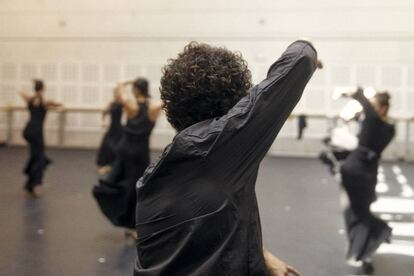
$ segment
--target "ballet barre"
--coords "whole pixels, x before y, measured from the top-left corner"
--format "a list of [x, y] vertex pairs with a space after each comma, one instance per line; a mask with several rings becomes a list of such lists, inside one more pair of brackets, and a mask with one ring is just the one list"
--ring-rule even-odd
[[[401, 158], [405, 160], [413, 160], [413, 157], [410, 158], [411, 151], [410, 146], [411, 142], [410, 140], [411, 128], [411, 124], [414, 123], [414, 116], [410, 117], [391, 117], [390, 119], [395, 122], [398, 123], [404, 123], [405, 125], [405, 133], [403, 149], [403, 155]], [[297, 119], [300, 116], [305, 115], [307, 118], [312, 119], [324, 119], [331, 123], [331, 126], [335, 126], [337, 121], [341, 118], [337, 115], [328, 115], [320, 113], [299, 113], [297, 114], [292, 114], [289, 116], [289, 120], [293, 119]]]
[[[60, 147], [64, 146], [65, 142], [66, 121], [68, 113], [82, 113], [97, 114], [101, 113], [105, 110], [101, 108], [81, 107], [67, 107], [59, 109], [52, 109], [49, 111], [57, 113], [57, 146]], [[27, 108], [22, 106], [4, 106], [0, 108], [0, 112], [6, 112], [6, 141], [9, 145], [13, 140], [14, 118], [14, 113], [19, 112], [27, 112]], [[414, 116], [412, 117], [393, 117], [392, 119], [396, 122], [405, 124], [405, 133], [403, 149], [403, 159], [409, 160], [411, 152], [410, 145], [411, 124], [414, 123]], [[298, 113], [289, 115], [289, 120], [296, 119], [300, 116], [303, 115], [310, 119], [319, 119], [326, 120], [332, 123], [339, 118], [337, 115], [328, 115], [320, 113]]]
[[[66, 108], [51, 109], [48, 111], [52, 112], [57, 113], [57, 146], [62, 147], [65, 142], [65, 130], [67, 114], [70, 113], [101, 113], [105, 110], [101, 108], [72, 107], [64, 107]], [[27, 112], [27, 108], [22, 106], [7, 106], [3, 107], [0, 107], [0, 112], [6, 112], [6, 143], [9, 144], [13, 141], [14, 118], [14, 113], [19, 112]]]

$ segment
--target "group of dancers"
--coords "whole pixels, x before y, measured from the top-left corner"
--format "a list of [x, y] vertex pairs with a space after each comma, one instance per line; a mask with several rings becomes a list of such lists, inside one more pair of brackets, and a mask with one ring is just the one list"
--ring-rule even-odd
[[[256, 180], [260, 163], [302, 95], [304, 88], [316, 69], [321, 67], [315, 48], [309, 41], [300, 40], [291, 44], [277, 61], [270, 67], [266, 78], [257, 85], [252, 86], [250, 70], [241, 55], [222, 48], [193, 42], [187, 45], [181, 53], [165, 65], [160, 84], [161, 101], [151, 100], [148, 81], [142, 78], [117, 84], [112, 101], [104, 112], [104, 117], [110, 115], [111, 123], [103, 139], [97, 155], [99, 177], [98, 184], [93, 187], [93, 195], [103, 213], [114, 225], [127, 229], [126, 234], [137, 239], [137, 258], [133, 275], [299, 275], [298, 271], [276, 257], [263, 247], [259, 213], [255, 191]], [[343, 186], [348, 195], [351, 206], [344, 212], [350, 246], [348, 257], [363, 262], [364, 271], [372, 272], [371, 257], [382, 242], [390, 240], [391, 230], [388, 225], [370, 212], [369, 206], [375, 199], [376, 175], [381, 154], [394, 135], [394, 126], [388, 122], [389, 94], [379, 93], [370, 102], [360, 90], [343, 95], [356, 98], [363, 105], [365, 118], [362, 123], [358, 147], [346, 159], [341, 169]], [[30, 146], [30, 157], [25, 169], [27, 176], [25, 189], [30, 196], [39, 196], [37, 189], [42, 183], [43, 173], [50, 161], [45, 154], [43, 131], [43, 124], [48, 108], [62, 108], [62, 104], [44, 99], [44, 83], [38, 79], [34, 83], [34, 96], [22, 93], [31, 116], [23, 134]], [[150, 164], [149, 138], [162, 109], [177, 133], [171, 144], [166, 147], [156, 162]], [[129, 98], [125, 88], [131, 85], [133, 100]], [[126, 124], [122, 125], [122, 116], [126, 116]]]
[[[109, 109], [111, 113], [111, 124], [108, 131], [105, 135], [98, 154], [98, 158], [97, 162], [100, 167], [101, 176], [99, 180], [99, 184], [93, 188], [93, 194], [97, 201], [102, 211], [114, 225], [125, 228], [126, 234], [136, 238], [135, 223], [136, 195], [136, 182], [143, 174], [150, 162], [150, 152], [149, 143], [150, 136], [156, 121], [160, 115], [162, 108], [162, 103], [150, 100], [148, 80], [139, 77], [136, 81], [120, 82], [114, 91], [114, 101]], [[125, 90], [126, 85], [132, 85], [133, 100], [129, 100]], [[126, 124], [123, 128], [120, 123], [122, 111], [126, 114], [127, 120]]]

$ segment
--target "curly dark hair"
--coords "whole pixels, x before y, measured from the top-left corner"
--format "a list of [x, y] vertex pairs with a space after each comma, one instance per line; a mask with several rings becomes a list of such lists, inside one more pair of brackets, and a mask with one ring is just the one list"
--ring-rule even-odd
[[242, 57], [240, 53], [234, 53], [222, 47], [215, 47], [205, 44], [192, 42], [185, 47], [183, 52], [179, 53], [177, 59], [170, 59], [163, 69], [163, 74], [160, 84], [160, 90], [161, 98], [164, 102], [164, 108], [168, 120], [175, 129], [180, 131], [194, 124], [208, 119], [225, 115], [247, 92], [252, 87], [251, 78], [251, 73], [248, 68], [247, 63]]

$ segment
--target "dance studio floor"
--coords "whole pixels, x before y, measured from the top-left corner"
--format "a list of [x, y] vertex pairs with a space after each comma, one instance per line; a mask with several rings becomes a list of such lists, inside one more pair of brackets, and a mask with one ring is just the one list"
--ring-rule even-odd
[[[47, 172], [45, 180], [45, 196], [39, 199], [24, 198], [21, 188], [24, 179], [21, 172], [26, 156], [26, 148], [0, 148], [0, 275], [11, 275], [15, 276], [96, 275], [102, 276], [131, 275], [135, 254], [133, 241], [124, 239], [122, 231], [111, 226], [99, 211], [90, 193], [92, 186], [96, 181], [93, 151], [79, 150], [49, 150], [49, 155], [55, 161]], [[267, 157], [262, 164], [257, 187], [265, 246], [273, 252], [299, 269], [304, 276], [333, 276], [356, 275], [355, 269], [345, 265], [344, 259], [346, 246], [340, 204], [340, 191], [338, 185], [317, 160], [293, 158], [273, 158]], [[380, 188], [381, 192], [379, 200], [372, 208], [380, 214], [393, 222], [395, 235], [393, 244], [382, 246], [374, 260], [377, 270], [376, 275], [387, 276], [391, 275], [406, 276], [413, 275], [414, 263], [414, 164], [394, 163], [385, 163], [383, 167]]]

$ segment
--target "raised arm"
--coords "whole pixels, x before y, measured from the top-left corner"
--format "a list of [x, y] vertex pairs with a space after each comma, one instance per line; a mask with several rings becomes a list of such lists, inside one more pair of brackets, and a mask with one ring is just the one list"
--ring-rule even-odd
[[110, 102], [103, 111], [102, 114], [102, 121], [104, 121], [107, 115], [108, 116], [109, 114], [111, 109], [112, 103], [113, 102]]
[[125, 86], [131, 84], [132, 82], [133, 81], [128, 81], [126, 82], [119, 82], [116, 88], [115, 97], [118, 102], [122, 104], [123, 107], [128, 118], [130, 118], [135, 117], [138, 113], [138, 105], [133, 101], [129, 100], [125, 90]]
[[203, 150], [206, 156], [214, 157], [226, 164], [238, 164], [246, 158], [262, 158], [268, 150], [291, 112], [299, 100], [307, 83], [311, 77], [317, 65], [317, 54], [311, 43], [304, 41], [297, 41], [290, 45], [280, 58], [269, 68], [267, 78], [250, 90], [248, 94], [243, 98], [224, 116], [211, 122], [210, 129], [217, 130], [212, 135], [216, 135], [215, 141], [211, 147]]
[[104, 109], [102, 112], [101, 122], [101, 126], [103, 127], [107, 127], [106, 120], [106, 118], [109, 114], [111, 109], [112, 103], [111, 101]]
[[152, 103], [151, 102], [151, 107], [149, 111], [149, 117], [151, 121], [155, 122], [157, 120], [161, 113], [162, 109], [164, 105], [165, 104], [161, 101], [157, 101]]
[[366, 97], [363, 92], [363, 90], [362, 88], [358, 88], [356, 92], [351, 95], [352, 97], [353, 98], [359, 102], [362, 105], [364, 113], [366, 117], [379, 117], [379, 115], [374, 108], [370, 101]]
[[26, 104], [28, 104], [31, 99], [31, 96], [29, 95], [30, 94], [24, 91], [22, 91], [21, 90], [20, 95]]
[[45, 103], [46, 108], [49, 109], [58, 109], [63, 107], [63, 104], [52, 100], [46, 100]]

